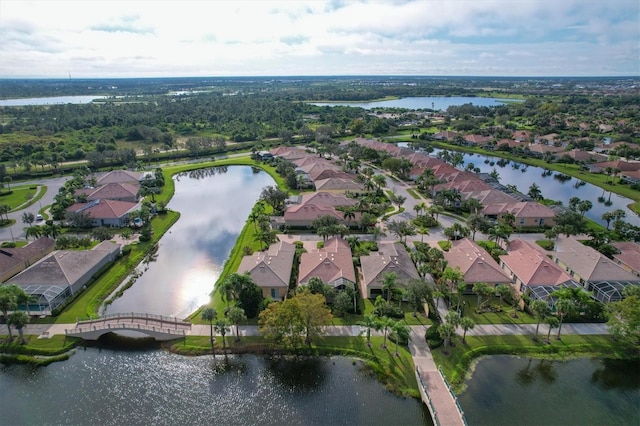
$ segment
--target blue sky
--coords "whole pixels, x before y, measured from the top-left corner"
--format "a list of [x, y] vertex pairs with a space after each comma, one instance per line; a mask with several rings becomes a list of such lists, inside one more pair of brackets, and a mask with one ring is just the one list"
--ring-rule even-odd
[[13, 77], [104, 77], [294, 75], [427, 75], [524, 76], [591, 76], [640, 75], [640, 2], [636, 0], [484, 0], [264, 1], [153, 1], [149, 0], [73, 1], [46, 1], [0, 0], [0, 78]]

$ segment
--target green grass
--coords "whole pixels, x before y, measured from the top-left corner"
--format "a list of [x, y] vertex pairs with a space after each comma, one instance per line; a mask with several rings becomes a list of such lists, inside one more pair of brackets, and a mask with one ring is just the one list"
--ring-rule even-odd
[[[519, 311], [517, 312], [518, 318], [512, 318], [513, 308], [504, 301], [501, 306], [502, 308], [502, 312], [488, 312], [480, 314], [476, 313], [477, 303], [477, 295], [464, 295], [463, 299], [465, 303], [464, 315], [472, 319], [477, 324], [534, 324], [538, 322], [534, 317], [525, 312]], [[490, 305], [499, 306], [499, 297], [491, 297]]]
[[46, 191], [46, 186], [36, 195], [37, 191], [34, 186], [28, 185], [24, 185], [20, 186], [11, 186], [11, 193], [3, 192], [7, 195], [0, 195], [0, 204], [9, 205], [12, 211], [20, 206], [22, 209], [27, 207], [38, 201], [43, 196]]
[[[6, 343], [0, 344], [0, 353], [29, 355], [48, 356], [52, 356], [59, 355], [68, 351], [76, 346], [81, 340], [77, 338], [69, 337], [62, 335], [54, 335], [49, 338], [40, 339], [34, 335], [24, 335], [25, 343], [21, 345], [14, 343]], [[0, 336], [3, 340], [9, 336], [5, 334]], [[14, 333], [14, 339], [18, 340]]]
[[408, 188], [406, 190], [413, 198], [417, 200], [421, 200], [422, 198], [414, 189]]
[[638, 358], [639, 354], [638, 349], [622, 345], [609, 336], [593, 335], [567, 335], [561, 336], [561, 340], [555, 340], [552, 332], [551, 345], [542, 342], [546, 337], [547, 326], [541, 325], [540, 330], [542, 337], [539, 342], [533, 341], [532, 336], [515, 335], [493, 336], [468, 336], [464, 345], [459, 337], [454, 339], [455, 347], [444, 348], [443, 346], [432, 350], [433, 357], [437, 365], [441, 368], [456, 392], [461, 392], [464, 388], [464, 381], [474, 359], [486, 355], [506, 354], [548, 358], [595, 357], [620, 358]]
[[[334, 355], [358, 358], [363, 360], [367, 368], [375, 374], [379, 381], [383, 383], [388, 390], [398, 395], [419, 398], [419, 393], [415, 377], [413, 360], [407, 347], [400, 345], [398, 349], [399, 357], [394, 356], [395, 343], [388, 340], [386, 349], [382, 348], [383, 338], [375, 336], [371, 338], [372, 346], [369, 348], [364, 337], [323, 337], [314, 342], [310, 350], [305, 349], [303, 353], [314, 355]], [[239, 342], [235, 342], [233, 336], [227, 335], [227, 348], [229, 353], [285, 353], [290, 352], [282, 348], [271, 348], [262, 336], [242, 337]], [[208, 336], [191, 336], [171, 342], [168, 346], [171, 351], [187, 355], [203, 355], [211, 352]], [[222, 354], [222, 339], [217, 336], [215, 344], [215, 354]]]

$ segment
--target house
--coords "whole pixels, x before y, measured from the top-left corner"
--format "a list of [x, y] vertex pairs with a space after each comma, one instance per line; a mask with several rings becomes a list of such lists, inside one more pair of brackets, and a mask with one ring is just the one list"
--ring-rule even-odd
[[288, 292], [295, 252], [295, 245], [281, 241], [271, 245], [266, 251], [256, 252], [249, 256], [244, 256], [238, 269], [239, 274], [248, 273], [259, 288], [260, 287], [265, 298], [270, 298], [274, 300], [281, 300], [286, 298]]
[[315, 181], [315, 189], [318, 191], [337, 191], [344, 192], [348, 191], [353, 192], [364, 192], [364, 185], [352, 179], [348, 179], [335, 177]]
[[343, 239], [339, 237], [335, 237], [326, 241], [322, 248], [317, 248], [309, 250], [301, 255], [300, 260], [298, 283], [300, 285], [304, 285], [313, 277], [318, 277], [325, 283], [339, 290], [348, 287], [355, 289], [356, 278], [352, 258], [352, 252], [348, 243]]
[[450, 267], [454, 268], [458, 267], [464, 275], [464, 280], [469, 291], [475, 283], [484, 282], [491, 286], [504, 285], [512, 283], [510, 277], [486, 251], [473, 241], [467, 238], [452, 242], [452, 246], [449, 251], [444, 253], [444, 257]]
[[596, 163], [589, 165], [589, 170], [593, 173], [597, 173], [604, 172], [609, 167], [614, 170], [618, 170], [618, 172], [640, 171], [640, 162], [632, 162], [620, 160], [614, 160], [616, 161], [611, 161]]
[[563, 269], [576, 281], [587, 290], [592, 292], [595, 298], [604, 303], [622, 300], [622, 290], [628, 285], [640, 285], [640, 278], [619, 266], [616, 262], [606, 257], [593, 248], [584, 245], [572, 238], [564, 238], [559, 250], [548, 253], [554, 262]]
[[624, 171], [619, 173], [619, 177], [621, 181], [624, 181], [630, 184], [640, 184], [640, 170], [636, 171]]
[[78, 213], [82, 213], [88, 215], [92, 221], [92, 226], [97, 227], [104, 226], [121, 227], [129, 225], [129, 213], [140, 210], [142, 203], [137, 201], [137, 203], [124, 201], [106, 200], [99, 199], [86, 203], [77, 203], [67, 208], [67, 212]]
[[357, 204], [357, 200], [349, 197], [341, 193], [319, 191], [319, 192], [306, 193], [302, 194], [298, 204], [309, 205], [331, 206], [333, 207], [354, 206]]
[[91, 250], [73, 251], [62, 250], [53, 252], [17, 275], [8, 281], [8, 283], [17, 285], [33, 298], [33, 302], [29, 306], [29, 311], [36, 311], [40, 315], [49, 315], [68, 299], [83, 289], [97, 273], [115, 260], [121, 253], [121, 246], [105, 240]]
[[508, 254], [500, 256], [500, 267], [509, 275], [514, 286], [520, 293], [524, 293], [528, 290], [538, 286], [549, 287], [555, 288], [561, 285], [572, 281], [572, 277], [557, 265], [544, 253], [537, 249], [532, 243], [520, 239], [516, 239], [510, 242], [510, 250]]
[[487, 205], [481, 210], [481, 214], [486, 218], [495, 220], [503, 218], [505, 214], [510, 213], [515, 216], [515, 227], [528, 227], [551, 226], [555, 225], [555, 219], [556, 213], [548, 207], [536, 202], [530, 201], [521, 201], [523, 202], [491, 204]]
[[124, 183], [139, 184], [144, 178], [146, 174], [144, 172], [140, 172], [125, 170], [115, 170], [96, 176], [96, 187], [101, 186], [112, 183]]
[[311, 227], [314, 220], [322, 216], [333, 216], [341, 223], [347, 226], [355, 226], [359, 221], [361, 213], [355, 212], [353, 218], [345, 218], [344, 213], [338, 211], [335, 207], [327, 205], [305, 204], [301, 204], [288, 207], [284, 214], [284, 222], [287, 226], [294, 227]]
[[409, 279], [420, 278], [416, 268], [404, 246], [400, 243], [379, 243], [379, 250], [361, 258], [361, 273], [360, 288], [363, 298], [374, 298], [379, 295], [383, 295], [383, 289], [384, 275], [388, 273], [395, 273], [397, 277], [396, 284], [400, 287], [405, 287]]
[[0, 248], [0, 282], [5, 282], [12, 277], [22, 271], [48, 254], [52, 252], [55, 247], [55, 241], [47, 237], [42, 237], [30, 243], [23, 247], [9, 248]]
[[594, 153], [587, 151], [577, 149], [573, 149], [566, 152], [562, 156], [566, 155], [570, 158], [577, 162], [583, 162], [587, 163], [598, 162], [606, 161], [607, 157], [605, 155]]
[[633, 242], [615, 242], [610, 244], [617, 249], [618, 253], [613, 255], [614, 261], [625, 270], [638, 276], [640, 276], [640, 244]]
[[137, 202], [139, 198], [140, 185], [133, 183], [109, 183], [95, 188], [87, 188], [76, 190], [74, 194], [77, 200], [81, 196], [85, 196], [87, 201], [93, 201], [103, 199], [132, 202]]

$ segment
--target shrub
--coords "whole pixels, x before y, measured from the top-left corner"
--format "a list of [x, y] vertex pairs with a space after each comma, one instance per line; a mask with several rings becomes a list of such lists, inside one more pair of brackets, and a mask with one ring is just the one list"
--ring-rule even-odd
[[445, 241], [438, 241], [438, 244], [443, 251], [448, 251], [451, 249], [452, 245], [451, 241], [447, 240]]
[[131, 245], [126, 245], [122, 247], [122, 256], [129, 255], [132, 249]]
[[428, 345], [430, 349], [434, 349], [439, 347], [445, 342], [440, 336], [438, 330], [438, 326], [439, 325], [435, 324], [429, 327], [425, 333], [425, 338]]
[[553, 249], [555, 245], [553, 241], [551, 240], [537, 240], [536, 243], [538, 245], [546, 250], [553, 250]]

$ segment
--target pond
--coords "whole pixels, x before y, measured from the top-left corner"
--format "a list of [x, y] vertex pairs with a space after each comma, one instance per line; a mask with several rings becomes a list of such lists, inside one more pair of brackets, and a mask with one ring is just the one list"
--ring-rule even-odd
[[[490, 173], [494, 168], [500, 174], [500, 183], [515, 185], [520, 192], [526, 194], [533, 183], [538, 185], [544, 198], [560, 201], [567, 207], [570, 197], [577, 197], [583, 200], [590, 200], [593, 206], [591, 210], [587, 212], [585, 216], [605, 226], [606, 222], [601, 219], [603, 213], [617, 209], [621, 209], [627, 213], [625, 221], [633, 225], [640, 226], [640, 217], [627, 207], [634, 200], [603, 190], [596, 186], [572, 177], [559, 178], [556, 172], [549, 172], [545, 173], [545, 169], [499, 158], [481, 154], [459, 152], [463, 154], [464, 164], [458, 168], [463, 169], [471, 163], [483, 173]], [[436, 156], [442, 149], [435, 149], [431, 155]], [[400, 143], [399, 146], [407, 146], [407, 143]]]
[[470, 103], [476, 106], [497, 106], [509, 102], [521, 102], [518, 100], [507, 100], [494, 98], [453, 96], [449, 97], [439, 96], [431, 97], [410, 97], [383, 101], [363, 102], [345, 102], [309, 103], [318, 106], [345, 106], [358, 107], [366, 109], [379, 108], [394, 108], [419, 109], [445, 110], [451, 106], [458, 106]]
[[417, 400], [400, 398], [390, 394], [372, 375], [362, 371], [362, 363], [341, 357], [294, 360], [271, 359], [252, 355], [230, 356], [226, 361], [220, 356], [184, 357], [157, 350], [134, 352], [90, 348], [78, 352], [66, 361], [39, 368], [17, 365], [0, 368], [0, 389], [8, 390], [0, 399], [1, 423], [27, 425], [56, 424], [85, 425], [201, 425], [221, 424], [228, 425], [430, 425], [431, 421], [426, 406]]
[[637, 424], [640, 417], [640, 364], [636, 361], [622, 361], [606, 359], [577, 359], [564, 362], [506, 356], [493, 356], [480, 359], [466, 389], [458, 397], [470, 425], [624, 425]]
[[83, 104], [90, 103], [94, 100], [107, 98], [107, 96], [85, 95], [79, 95], [77, 96], [62, 96], [56, 97], [34, 98], [3, 99], [0, 99], [0, 107], [5, 106], [27, 106], [44, 105], [67, 104]]
[[141, 312], [173, 316], [184, 318], [209, 301], [209, 296], [228, 256], [252, 209], [259, 197], [263, 187], [274, 184], [273, 179], [265, 172], [245, 166], [231, 166], [196, 170], [175, 176], [175, 194], [167, 207], [181, 213], [180, 219], [160, 240], [158, 249], [150, 263], [142, 263], [138, 268], [142, 273], [133, 286], [126, 290], [123, 295], [106, 308], [105, 313]]

